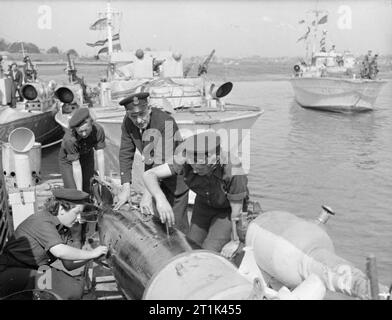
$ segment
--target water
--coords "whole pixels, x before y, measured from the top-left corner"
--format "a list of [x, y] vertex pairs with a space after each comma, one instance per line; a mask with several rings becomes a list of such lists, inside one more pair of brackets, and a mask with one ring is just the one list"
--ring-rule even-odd
[[[254, 82], [236, 82], [229, 101], [260, 106], [266, 111], [253, 126], [251, 140], [251, 152], [250, 189], [253, 197], [259, 200], [264, 210], [286, 210], [309, 220], [317, 217], [324, 203], [335, 210], [336, 214], [328, 223], [327, 229], [333, 240], [338, 254], [365, 270], [366, 256], [371, 253], [377, 255], [379, 279], [389, 285], [392, 281], [392, 182], [391, 178], [392, 166], [392, 82], [388, 83], [383, 89], [376, 103], [376, 111], [368, 113], [349, 115], [308, 110], [300, 107], [293, 101], [293, 91], [288, 81], [267, 80]], [[57, 155], [58, 147], [44, 149], [42, 168], [45, 175], [58, 173]]]

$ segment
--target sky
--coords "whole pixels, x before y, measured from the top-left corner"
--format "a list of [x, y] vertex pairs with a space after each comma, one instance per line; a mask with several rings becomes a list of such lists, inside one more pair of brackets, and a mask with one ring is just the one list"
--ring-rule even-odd
[[[126, 51], [149, 47], [158, 50], [171, 50], [180, 52], [186, 56], [207, 55], [212, 49], [216, 49], [216, 55], [222, 57], [240, 57], [256, 55], [266, 57], [289, 56], [302, 56], [305, 52], [304, 41], [296, 42], [306, 31], [306, 25], [297, 23], [306, 17], [309, 10], [320, 9], [328, 11], [328, 23], [319, 26], [327, 31], [327, 47], [335, 44], [338, 51], [349, 49], [356, 54], [366, 53], [369, 48], [380, 54], [392, 54], [392, 0], [365, 0], [349, 1], [333, 0], [249, 1], [166, 0], [122, 1], [111, 0], [112, 7], [122, 12], [120, 28], [121, 44]], [[63, 50], [74, 49], [82, 55], [94, 55], [98, 50], [88, 47], [85, 43], [105, 39], [105, 35], [100, 31], [89, 30], [89, 26], [99, 18], [97, 12], [106, 8], [106, 1], [60, 1], [18, 0], [8, 1], [0, 0], [0, 37], [10, 42], [17, 41], [31, 42], [46, 50], [54, 45]]]

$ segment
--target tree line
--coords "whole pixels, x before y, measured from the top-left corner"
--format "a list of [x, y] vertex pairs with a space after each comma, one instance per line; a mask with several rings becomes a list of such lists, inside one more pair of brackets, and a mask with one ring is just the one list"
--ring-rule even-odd
[[[25, 53], [42, 53], [38, 46], [33, 43], [27, 42], [14, 42], [10, 43], [5, 40], [6, 39], [0, 38], [0, 51], [6, 51], [12, 53], [21, 53], [22, 51], [22, 43], [23, 45], [23, 49]], [[78, 53], [73, 49], [68, 50], [64, 52], [60, 51], [58, 47], [54, 46], [50, 47], [45, 53], [50, 54], [57, 54], [70, 53], [73, 55], [78, 56]]]

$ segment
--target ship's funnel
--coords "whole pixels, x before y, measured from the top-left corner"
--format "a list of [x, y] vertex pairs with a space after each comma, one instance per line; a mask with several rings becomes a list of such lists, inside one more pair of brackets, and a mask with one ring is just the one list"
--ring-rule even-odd
[[83, 103], [83, 94], [82, 89], [80, 85], [67, 85], [65, 86], [61, 86], [56, 89], [55, 94], [56, 98], [58, 98], [62, 103], [71, 104], [78, 103], [76, 104], [82, 105]]
[[219, 86], [214, 84], [211, 85], [211, 95], [213, 99], [219, 99], [223, 97], [224, 97], [230, 93], [233, 87], [233, 83], [231, 82], [227, 82]]
[[33, 132], [29, 128], [20, 127], [13, 130], [9, 135], [9, 143], [14, 152], [15, 165], [16, 177], [16, 181], [19, 188], [23, 188], [28, 187], [32, 185], [32, 179], [30, 166], [30, 162], [28, 153], [34, 145], [35, 141], [35, 137]]

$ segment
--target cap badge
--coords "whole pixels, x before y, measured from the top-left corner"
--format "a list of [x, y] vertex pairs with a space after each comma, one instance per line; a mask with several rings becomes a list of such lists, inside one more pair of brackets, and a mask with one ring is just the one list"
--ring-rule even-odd
[[137, 96], [136, 95], [133, 99], [133, 104], [139, 104], [139, 100]]

